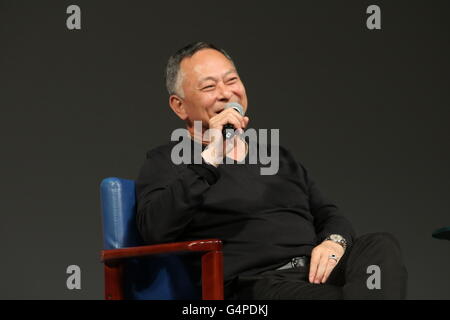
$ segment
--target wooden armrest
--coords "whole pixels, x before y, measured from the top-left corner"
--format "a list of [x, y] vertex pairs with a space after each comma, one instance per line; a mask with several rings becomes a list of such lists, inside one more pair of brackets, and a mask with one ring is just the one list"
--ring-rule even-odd
[[217, 239], [208, 239], [204, 240], [200, 240], [162, 244], [135, 247], [106, 250], [101, 251], [101, 261], [105, 263], [105, 298], [108, 300], [123, 299], [122, 272], [122, 264], [119, 259], [131, 258], [156, 254], [182, 252], [206, 252], [201, 256], [202, 264], [202, 298], [205, 300], [224, 300], [223, 275], [223, 264], [222, 241]]
[[199, 240], [152, 245], [116, 249], [104, 250], [101, 251], [101, 261], [103, 262], [113, 260], [151, 255], [155, 254], [179, 252], [194, 252], [217, 251], [222, 251], [222, 241], [217, 239], [207, 239], [205, 240]]

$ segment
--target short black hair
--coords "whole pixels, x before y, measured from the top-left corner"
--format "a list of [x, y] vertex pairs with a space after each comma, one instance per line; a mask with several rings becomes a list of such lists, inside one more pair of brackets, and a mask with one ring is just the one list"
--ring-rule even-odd
[[202, 42], [195, 42], [197, 43], [192, 43], [182, 48], [172, 55], [169, 59], [166, 68], [166, 79], [165, 77], [166, 87], [169, 95], [176, 94], [181, 94], [177, 92], [177, 81], [180, 69], [180, 63], [184, 58], [193, 56], [196, 52], [205, 49], [213, 49], [218, 51], [221, 53], [234, 64], [233, 60], [231, 58], [226, 51], [210, 43]]

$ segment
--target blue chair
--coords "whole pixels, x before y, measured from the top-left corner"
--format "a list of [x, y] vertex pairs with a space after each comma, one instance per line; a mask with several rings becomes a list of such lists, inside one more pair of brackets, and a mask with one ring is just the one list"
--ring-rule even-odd
[[[211, 239], [181, 242], [152, 245], [145, 245], [138, 232], [135, 221], [136, 207], [135, 181], [112, 177], [102, 180], [100, 188], [104, 243], [104, 249], [101, 253], [101, 259], [104, 264], [105, 288], [105, 299], [110, 300], [132, 299], [147, 300], [189, 300], [202, 298], [206, 300], [223, 300], [223, 265], [222, 242], [216, 239]], [[201, 270], [192, 270], [186, 259], [201, 259]], [[196, 284], [201, 282], [201, 288]]]

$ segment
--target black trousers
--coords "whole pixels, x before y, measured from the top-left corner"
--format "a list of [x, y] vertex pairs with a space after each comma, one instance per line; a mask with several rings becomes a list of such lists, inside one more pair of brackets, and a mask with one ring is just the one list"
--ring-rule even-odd
[[322, 284], [309, 283], [309, 263], [304, 267], [282, 270], [273, 270], [264, 272], [255, 276], [243, 277], [237, 279], [236, 299], [276, 300], [327, 299], [405, 299], [407, 287], [407, 271], [404, 265], [399, 244], [395, 237], [388, 233], [370, 233], [356, 239], [351, 247], [347, 248], [345, 253], [331, 273], [326, 283]]

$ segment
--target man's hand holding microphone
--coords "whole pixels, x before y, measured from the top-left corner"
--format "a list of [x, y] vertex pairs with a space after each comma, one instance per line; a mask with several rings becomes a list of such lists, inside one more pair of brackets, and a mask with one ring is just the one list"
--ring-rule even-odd
[[209, 144], [202, 153], [204, 161], [216, 167], [223, 161], [224, 156], [234, 149], [233, 148], [237, 146], [239, 135], [230, 134], [230, 131], [237, 130], [241, 135], [246, 127], [247, 127], [249, 120], [248, 116], [244, 116], [244, 112], [243, 108], [240, 104], [232, 102], [227, 104], [222, 112], [209, 119]]

